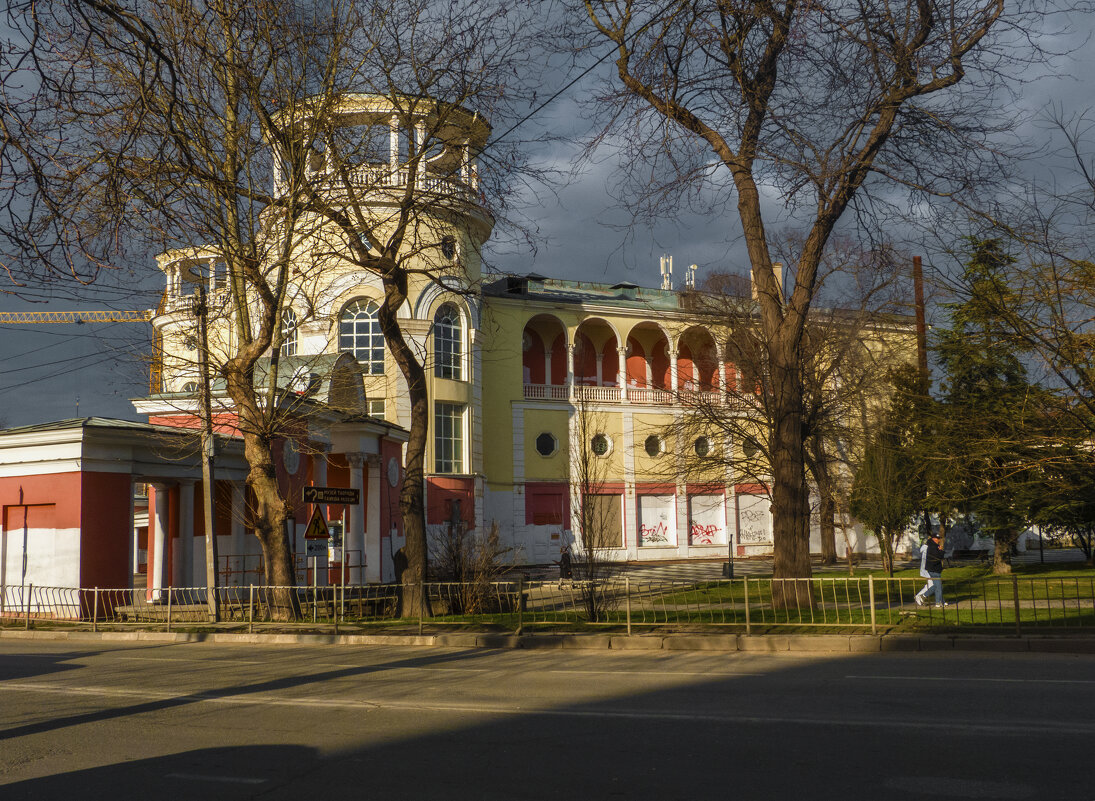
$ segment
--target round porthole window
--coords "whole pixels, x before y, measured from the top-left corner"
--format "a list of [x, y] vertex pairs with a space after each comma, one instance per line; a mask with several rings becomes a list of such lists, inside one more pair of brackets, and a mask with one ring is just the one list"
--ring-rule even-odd
[[709, 456], [711, 452], [711, 444], [709, 438], [705, 436], [700, 436], [695, 440], [694, 447], [695, 454], [701, 458]]
[[650, 435], [645, 439], [644, 448], [648, 456], [652, 457], [656, 457], [662, 453], [663, 449], [663, 441], [658, 435]]
[[603, 456], [607, 454], [611, 447], [610, 441], [606, 435], [602, 434], [595, 434], [590, 441], [590, 446], [593, 453], [598, 456]]
[[554, 455], [558, 448], [558, 443], [556, 437], [548, 432], [544, 432], [537, 437], [535, 443], [537, 452], [544, 457], [548, 457]]
[[754, 442], [746, 440], [742, 446], [743, 453], [747, 458], [751, 458], [757, 454], [758, 448]]

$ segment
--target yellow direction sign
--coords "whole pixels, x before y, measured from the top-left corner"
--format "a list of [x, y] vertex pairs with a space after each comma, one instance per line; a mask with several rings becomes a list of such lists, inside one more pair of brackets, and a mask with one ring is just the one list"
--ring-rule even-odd
[[324, 540], [329, 539], [329, 532], [327, 523], [318, 506], [314, 511], [304, 535], [304, 539], [309, 540]]

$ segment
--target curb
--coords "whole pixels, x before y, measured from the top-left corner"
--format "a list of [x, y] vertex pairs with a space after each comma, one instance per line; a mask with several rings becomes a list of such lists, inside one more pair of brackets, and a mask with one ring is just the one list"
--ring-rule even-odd
[[455, 633], [428, 635], [186, 633], [131, 631], [121, 632], [1, 630], [0, 640], [186, 643], [277, 645], [343, 645], [397, 647], [431, 647], [542, 650], [682, 651], [703, 652], [787, 653], [969, 652], [1095, 654], [1095, 636], [1057, 637], [1048, 636], [914, 635], [813, 635], [675, 634], [667, 635], [547, 634], [525, 635], [490, 633]]

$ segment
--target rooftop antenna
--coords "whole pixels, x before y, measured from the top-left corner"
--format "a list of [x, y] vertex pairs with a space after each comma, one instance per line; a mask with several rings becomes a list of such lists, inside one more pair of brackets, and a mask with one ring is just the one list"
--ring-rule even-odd
[[694, 290], [696, 285], [695, 281], [696, 275], [696, 271], [699, 265], [693, 264], [688, 267], [686, 271], [685, 286], [689, 289]]
[[662, 280], [661, 290], [672, 290], [672, 256], [663, 254], [660, 260]]

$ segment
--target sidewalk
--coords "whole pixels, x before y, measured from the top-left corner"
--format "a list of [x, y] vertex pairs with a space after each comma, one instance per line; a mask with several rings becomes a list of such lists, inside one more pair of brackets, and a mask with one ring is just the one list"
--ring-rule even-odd
[[1095, 653], [1095, 635], [1057, 636], [946, 635], [792, 634], [745, 635], [741, 634], [642, 634], [630, 636], [613, 634], [516, 634], [462, 632], [431, 635], [399, 634], [231, 633], [227, 632], [183, 633], [139, 631], [45, 631], [1, 630], [0, 640], [167, 643], [203, 643], [284, 645], [409, 646], [432, 647], [542, 650], [576, 649], [625, 651], [636, 650], [707, 651], [764, 653], [878, 653], [895, 651], [966, 652]]

